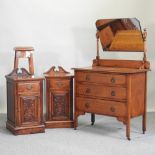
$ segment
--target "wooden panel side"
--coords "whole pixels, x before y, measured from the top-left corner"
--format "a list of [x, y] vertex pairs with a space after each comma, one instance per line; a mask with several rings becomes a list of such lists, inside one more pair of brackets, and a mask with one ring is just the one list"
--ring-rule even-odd
[[71, 78], [70, 81], [70, 103], [69, 107], [70, 113], [69, 111], [70, 115], [70, 120], [74, 121], [73, 120], [73, 78]]
[[141, 73], [137, 74], [133, 74], [131, 77], [131, 117], [139, 116], [140, 115], [144, 113], [144, 108], [145, 104], [144, 106], [145, 100], [145, 73]]
[[13, 82], [9, 81], [7, 81], [7, 119], [10, 123], [14, 124], [15, 122], [15, 84]]
[[40, 120], [40, 124], [43, 124], [44, 121], [43, 116], [43, 94], [44, 90], [43, 85], [43, 80], [40, 80], [40, 92], [39, 97], [38, 95], [40, 102], [39, 100], [40, 104], [38, 105], [40, 105], [38, 110], [40, 115], [39, 116]]
[[51, 104], [50, 91], [50, 79], [47, 79], [46, 77], [46, 121], [49, 120], [51, 120]]

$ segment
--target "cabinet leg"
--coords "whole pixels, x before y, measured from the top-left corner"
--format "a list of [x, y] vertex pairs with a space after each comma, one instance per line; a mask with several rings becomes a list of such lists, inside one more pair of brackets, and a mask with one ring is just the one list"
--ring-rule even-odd
[[91, 125], [94, 125], [95, 119], [95, 114], [91, 113]]
[[74, 130], [78, 129], [77, 128], [77, 123], [74, 119]]
[[146, 113], [143, 114], [142, 123], [143, 125], [142, 126], [143, 134], [145, 134], [146, 128]]
[[126, 131], [126, 136], [128, 140], [132, 140], [130, 138], [130, 119], [127, 120]]
[[74, 116], [74, 130], [78, 129], [77, 128], [78, 122], [78, 117], [76, 113]]

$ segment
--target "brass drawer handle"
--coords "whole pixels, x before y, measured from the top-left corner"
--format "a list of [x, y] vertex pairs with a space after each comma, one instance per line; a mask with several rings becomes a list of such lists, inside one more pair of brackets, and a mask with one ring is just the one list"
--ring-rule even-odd
[[115, 83], [116, 81], [116, 80], [113, 76], [111, 79], [111, 83]]
[[27, 90], [31, 90], [32, 89], [32, 85], [30, 84], [26, 86]]
[[85, 92], [88, 94], [89, 93], [91, 93], [91, 89], [89, 88], [87, 88]]
[[90, 107], [90, 105], [87, 101], [87, 103], [85, 103], [85, 107], [88, 108]]
[[59, 88], [63, 86], [63, 83], [59, 82], [56, 83], [56, 84]]
[[115, 91], [112, 91], [111, 94], [111, 96], [116, 96], [116, 95]]
[[90, 80], [90, 76], [88, 75], [86, 75], [85, 80], [89, 81]]
[[115, 112], [115, 108], [113, 107], [110, 108], [111, 112]]

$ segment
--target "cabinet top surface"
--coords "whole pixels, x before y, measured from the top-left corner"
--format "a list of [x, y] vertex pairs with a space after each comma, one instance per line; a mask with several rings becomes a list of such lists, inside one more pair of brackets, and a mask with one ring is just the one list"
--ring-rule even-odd
[[127, 74], [137, 73], [146, 72], [150, 70], [148, 69], [140, 69], [126, 68], [120, 68], [112, 67], [108, 67], [94, 66], [95, 67], [89, 66], [91, 67], [77, 68], [72, 68], [76, 71], [79, 71], [77, 70], [82, 71], [88, 71], [99, 72], [108, 73], [112, 73]]
[[23, 76], [19, 77], [7, 76], [6, 75], [6, 79], [12, 80], [15, 81], [33, 81], [42, 80], [45, 78], [41, 77], [34, 77], [36, 76], [28, 77], [21, 77]]
[[58, 74], [52, 75], [44, 74], [45, 78], [66, 78], [75, 77], [71, 74], [65, 75], [56, 75]]

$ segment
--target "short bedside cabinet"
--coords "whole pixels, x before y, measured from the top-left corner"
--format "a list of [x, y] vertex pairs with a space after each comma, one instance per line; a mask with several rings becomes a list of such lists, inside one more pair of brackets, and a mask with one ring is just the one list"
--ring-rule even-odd
[[46, 81], [46, 119], [45, 124], [46, 128], [68, 128], [73, 127], [73, 76], [67, 72], [61, 67], [60, 68], [59, 66], [57, 71], [53, 65], [48, 71], [44, 73]]

